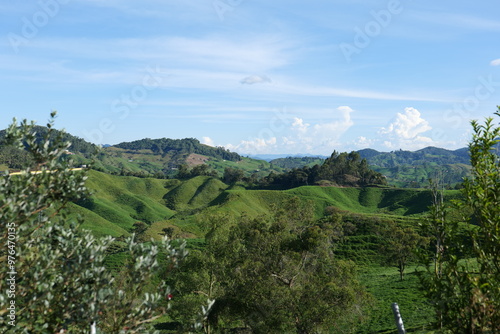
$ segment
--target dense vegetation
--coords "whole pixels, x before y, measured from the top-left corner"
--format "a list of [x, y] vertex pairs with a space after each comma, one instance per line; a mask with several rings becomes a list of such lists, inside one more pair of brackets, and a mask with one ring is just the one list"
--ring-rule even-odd
[[312, 185], [317, 184], [341, 186], [356, 186], [379, 185], [387, 184], [384, 177], [370, 168], [366, 159], [361, 159], [360, 155], [356, 152], [346, 153], [339, 153], [334, 151], [331, 156], [320, 165], [315, 165], [311, 167], [307, 166], [300, 168], [296, 168], [286, 173], [277, 175], [271, 174], [261, 182], [265, 185], [276, 186], [284, 188], [290, 188], [305, 185]]
[[241, 156], [222, 147], [213, 147], [201, 144], [196, 138], [176, 139], [170, 139], [166, 138], [158, 139], [151, 139], [147, 138], [145, 139], [117, 144], [116, 147], [128, 150], [150, 150], [156, 154], [165, 154], [171, 151], [194, 153], [225, 160], [236, 161], [241, 160]]
[[[431, 240], [430, 252], [421, 254], [427, 272], [421, 273], [421, 279], [426, 295], [435, 307], [437, 325], [454, 333], [496, 333], [500, 327], [500, 158], [496, 149], [500, 139], [500, 126], [494, 125], [492, 118], [488, 118], [483, 126], [476, 121], [472, 121], [473, 138], [469, 145], [472, 168], [472, 177], [464, 181], [463, 198], [455, 204], [454, 211], [448, 211], [438, 192], [435, 192], [434, 204], [428, 221], [424, 226], [424, 230]], [[452, 212], [459, 212], [461, 215], [449, 217]], [[500, 117], [500, 107], [496, 115]], [[465, 241], [464, 234], [468, 237]]]

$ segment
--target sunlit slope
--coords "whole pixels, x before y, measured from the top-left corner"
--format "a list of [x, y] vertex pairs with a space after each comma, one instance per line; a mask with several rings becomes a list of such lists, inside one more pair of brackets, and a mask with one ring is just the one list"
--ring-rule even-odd
[[[386, 188], [371, 187], [367, 188], [350, 188], [307, 186], [286, 190], [248, 190], [241, 187], [230, 187], [219, 180], [205, 176], [199, 176], [185, 181], [115, 176], [90, 170], [87, 185], [93, 194], [90, 199], [69, 206], [73, 215], [80, 214], [84, 219], [84, 227], [93, 230], [98, 234], [107, 234], [115, 236], [130, 233], [135, 222], [140, 221], [149, 224], [169, 220], [168, 224], [195, 222], [190, 217], [216, 212], [223, 212], [238, 216], [244, 215], [252, 217], [269, 214], [285, 200], [296, 196], [311, 203], [317, 217], [323, 217], [326, 207], [334, 207], [340, 210], [369, 215], [388, 215], [407, 217], [425, 213], [431, 204], [430, 190]], [[446, 191], [446, 197], [459, 196], [457, 191]]]
[[[81, 208], [96, 214], [101, 218], [120, 227], [125, 230], [130, 231], [135, 221], [142, 221], [148, 223], [156, 221], [168, 219], [176, 213], [165, 206], [163, 197], [167, 191], [165, 187], [165, 180], [151, 179], [131, 177], [115, 176], [95, 171], [90, 171], [87, 186], [92, 193], [90, 199], [78, 203]], [[89, 226], [94, 226], [99, 224], [95, 216], [88, 214], [84, 215]]]
[[[221, 208], [237, 213], [245, 213], [249, 215], [267, 214], [272, 208], [287, 199], [295, 196], [311, 202], [318, 217], [322, 216], [326, 207], [332, 206], [341, 210], [364, 214], [387, 214], [401, 216], [410, 216], [424, 213], [432, 203], [431, 194], [429, 190], [383, 188], [344, 188], [332, 187], [304, 186], [284, 191], [270, 190], [250, 190], [226, 191], [227, 195], [221, 204]], [[457, 192], [448, 192], [450, 197]]]
[[182, 181], [173, 180], [168, 183], [174, 185], [163, 197], [165, 203], [170, 209], [178, 211], [198, 209], [209, 205], [217, 199], [228, 187], [227, 185], [220, 181], [220, 180], [205, 176], [200, 176], [181, 182]]

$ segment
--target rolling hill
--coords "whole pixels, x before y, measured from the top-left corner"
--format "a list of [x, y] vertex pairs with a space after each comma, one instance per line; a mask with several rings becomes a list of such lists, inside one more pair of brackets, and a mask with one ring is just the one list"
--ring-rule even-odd
[[[160, 231], [160, 227], [176, 226], [180, 233], [202, 236], [203, 226], [197, 226], [197, 219], [212, 212], [226, 213], [235, 216], [245, 215], [252, 217], [267, 215], [285, 200], [296, 196], [311, 203], [318, 218], [324, 216], [327, 207], [334, 207], [339, 210], [368, 216], [387, 217], [394, 219], [408, 219], [417, 218], [426, 212], [431, 202], [430, 190], [402, 189], [387, 187], [373, 187], [363, 188], [304, 186], [287, 190], [249, 190], [237, 185], [229, 186], [217, 179], [206, 176], [199, 176], [187, 180], [143, 178], [111, 175], [96, 171], [90, 171], [87, 185], [93, 194], [90, 198], [71, 204], [70, 211], [84, 216], [84, 227], [93, 230], [98, 234], [125, 235], [133, 231], [134, 222], [140, 221]], [[458, 191], [446, 191], [446, 197], [451, 198], [458, 196]]]

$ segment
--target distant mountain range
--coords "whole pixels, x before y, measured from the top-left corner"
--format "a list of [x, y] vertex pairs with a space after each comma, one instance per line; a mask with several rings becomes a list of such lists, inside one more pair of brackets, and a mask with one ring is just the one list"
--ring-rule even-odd
[[[281, 172], [295, 168], [320, 164], [328, 157], [308, 154], [256, 154], [245, 157], [221, 147], [210, 147], [193, 138], [175, 139], [162, 138], [158, 139], [143, 139], [100, 148], [93, 144], [70, 134], [65, 134], [64, 138], [72, 143], [69, 151], [73, 153], [72, 158], [79, 164], [88, 164], [94, 155], [94, 168], [112, 174], [161, 177], [174, 176], [180, 165], [194, 166], [206, 163], [220, 173], [227, 167], [242, 169], [248, 176], [254, 174], [259, 178], [271, 172]], [[451, 185], [461, 182], [463, 177], [469, 175], [470, 166], [468, 148], [450, 150], [434, 147], [428, 147], [415, 151], [398, 150], [384, 153], [373, 149], [364, 149], [357, 151], [361, 157], [367, 160], [371, 168], [386, 176], [390, 184], [402, 187], [414, 187], [425, 186], [430, 178], [440, 177], [443, 182]], [[25, 155], [0, 144], [0, 170], [11, 169], [18, 169], [29, 163]], [[48, 130], [38, 125], [35, 129], [40, 137]], [[5, 135], [5, 129], [0, 134], [0, 141]]]

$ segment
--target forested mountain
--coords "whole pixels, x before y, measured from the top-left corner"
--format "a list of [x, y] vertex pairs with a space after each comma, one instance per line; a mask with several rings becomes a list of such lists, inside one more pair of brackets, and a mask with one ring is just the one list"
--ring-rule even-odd
[[[0, 130], [0, 166], [16, 170], [27, 166], [31, 166], [35, 163], [31, 157], [24, 151], [11, 146], [5, 145], [6, 130]], [[77, 164], [84, 162], [91, 158], [91, 156], [96, 154], [99, 148], [95, 145], [86, 141], [83, 139], [61, 131], [55, 130], [51, 137], [61, 136], [62, 140], [72, 143], [68, 149], [68, 154], [71, 155]], [[34, 128], [37, 138], [41, 141], [46, 135], [48, 131], [47, 127], [41, 126], [35, 126]]]
[[222, 147], [213, 147], [202, 144], [196, 138], [174, 139], [165, 138], [155, 139], [146, 138], [146, 139], [137, 140], [132, 142], [124, 142], [113, 146], [128, 150], [150, 150], [156, 154], [165, 154], [171, 151], [183, 152], [188, 154], [193, 153], [230, 161], [241, 161], [241, 156]]
[[366, 149], [358, 151], [361, 157], [367, 159], [371, 165], [382, 167], [394, 167], [404, 165], [411, 165], [440, 164], [454, 164], [456, 163], [469, 164], [469, 156], [467, 148], [458, 149], [454, 151], [435, 147], [427, 147], [420, 150], [414, 151], [399, 150], [390, 152], [381, 152], [371, 149]]
[[[79, 153], [88, 158], [92, 155], [95, 154], [98, 148], [95, 144], [90, 143], [81, 138], [72, 135], [66, 132], [62, 132], [55, 129], [52, 137], [58, 136], [62, 136], [62, 141], [67, 141], [71, 143], [71, 145], [68, 150], [74, 153]], [[48, 132], [48, 128], [44, 126], [35, 126], [34, 128], [37, 137], [41, 140]], [[4, 147], [3, 142], [5, 138], [6, 130], [0, 130], [0, 142], [2, 147]]]
[[339, 153], [334, 151], [331, 156], [322, 163], [311, 167], [307, 166], [300, 168], [295, 168], [286, 173], [278, 175], [270, 174], [266, 180], [269, 185], [279, 186], [285, 188], [297, 187], [297, 186], [318, 184], [323, 185], [357, 186], [378, 185], [387, 184], [383, 175], [371, 169], [366, 159], [362, 159], [357, 152], [345, 153]]

